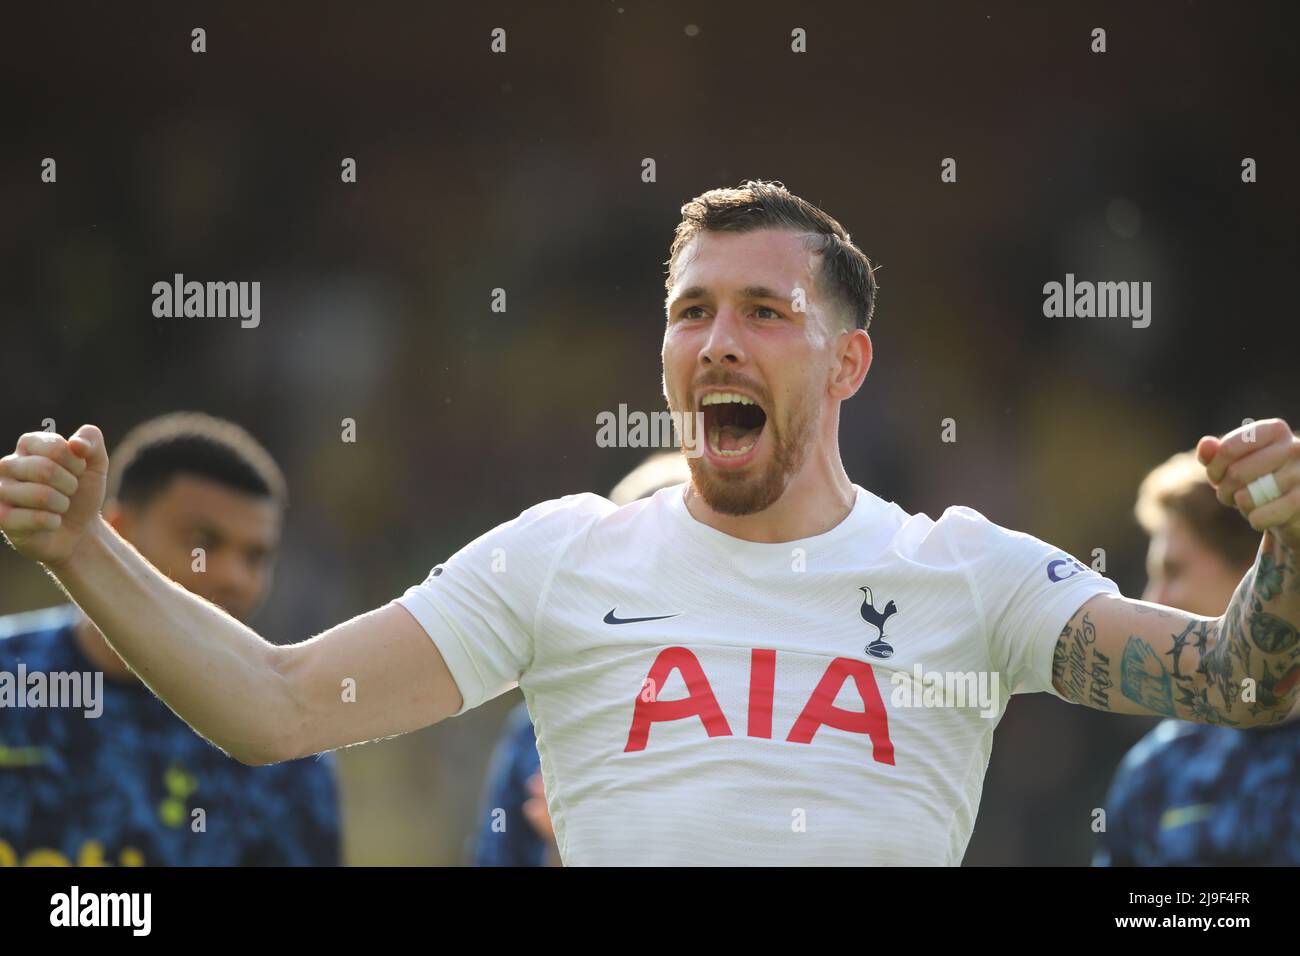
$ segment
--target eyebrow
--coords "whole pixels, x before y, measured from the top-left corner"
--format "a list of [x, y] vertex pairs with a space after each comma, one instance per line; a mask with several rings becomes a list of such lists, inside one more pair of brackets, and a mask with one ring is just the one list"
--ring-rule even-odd
[[[787, 302], [792, 301], [787, 297], [782, 295], [765, 286], [757, 285], [749, 285], [738, 290], [739, 297], [746, 299], [766, 299]], [[670, 308], [683, 301], [706, 298], [710, 295], [709, 290], [702, 286], [696, 285], [685, 289], [669, 303]]]

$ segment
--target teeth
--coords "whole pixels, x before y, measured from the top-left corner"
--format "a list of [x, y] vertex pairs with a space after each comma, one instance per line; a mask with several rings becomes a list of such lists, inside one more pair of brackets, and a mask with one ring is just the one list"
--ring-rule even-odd
[[716, 454], [722, 457], [732, 457], [741, 456], [749, 452], [754, 447], [755, 441], [734, 450], [724, 450], [719, 447], [720, 434], [721, 430], [719, 426], [715, 425], [708, 430], [707, 437], [711, 450]]
[[752, 405], [756, 404], [753, 400], [745, 396], [735, 393], [718, 392], [705, 395], [702, 401], [702, 405], [706, 406], [715, 404], [730, 403], [738, 403], [746, 405]]

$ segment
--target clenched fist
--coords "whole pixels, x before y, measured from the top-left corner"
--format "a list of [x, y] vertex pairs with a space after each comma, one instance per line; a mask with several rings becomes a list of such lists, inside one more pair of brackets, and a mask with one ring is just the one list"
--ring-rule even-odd
[[22, 434], [13, 453], [0, 459], [0, 530], [19, 553], [53, 567], [69, 561], [96, 521], [104, 501], [108, 462], [103, 436], [97, 426], [83, 425], [68, 440], [50, 431]]
[[1205, 435], [1197, 444], [1198, 459], [1207, 469], [1207, 476], [1222, 504], [1236, 508], [1256, 531], [1269, 532], [1291, 551], [1300, 551], [1300, 440], [1283, 419], [1263, 420], [1239, 427], [1220, 438]]

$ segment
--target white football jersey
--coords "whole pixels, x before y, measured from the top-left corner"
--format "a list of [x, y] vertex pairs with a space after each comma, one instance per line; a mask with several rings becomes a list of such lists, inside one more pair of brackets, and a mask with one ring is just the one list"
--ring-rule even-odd
[[469, 710], [519, 684], [535, 726], [545, 789], [565, 865], [960, 864], [972, 832], [996, 724], [1011, 693], [1050, 691], [1053, 648], [1066, 622], [1092, 595], [1119, 592], [1114, 583], [1037, 538], [1000, 527], [968, 507], [949, 507], [938, 520], [911, 514], [857, 486], [854, 509], [838, 526], [818, 536], [782, 543], [746, 542], [705, 525], [689, 514], [680, 484], [620, 508], [592, 493], [537, 504], [464, 547], [398, 600], [424, 627], [446, 661]]

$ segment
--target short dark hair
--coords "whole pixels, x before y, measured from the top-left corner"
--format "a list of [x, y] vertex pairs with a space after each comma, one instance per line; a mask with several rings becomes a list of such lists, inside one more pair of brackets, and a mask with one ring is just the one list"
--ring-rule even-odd
[[845, 311], [849, 327], [867, 329], [873, 317], [878, 289], [875, 274], [877, 268], [852, 241], [850, 235], [838, 221], [811, 203], [793, 194], [782, 183], [748, 179], [737, 188], [720, 188], [707, 191], [681, 207], [682, 220], [676, 229], [670, 252], [666, 287], [670, 292], [675, 282], [678, 262], [685, 247], [702, 232], [711, 231], [740, 233], [772, 228], [808, 233], [808, 251], [821, 255], [823, 288]]
[[209, 479], [229, 488], [259, 498], [268, 498], [281, 507], [288, 504], [287, 486], [281, 470], [267, 451], [244, 429], [232, 422], [197, 412], [178, 412], [152, 419], [131, 429], [115, 449], [111, 449], [108, 497], [122, 504], [140, 507], [147, 505], [178, 475], [187, 474]]

